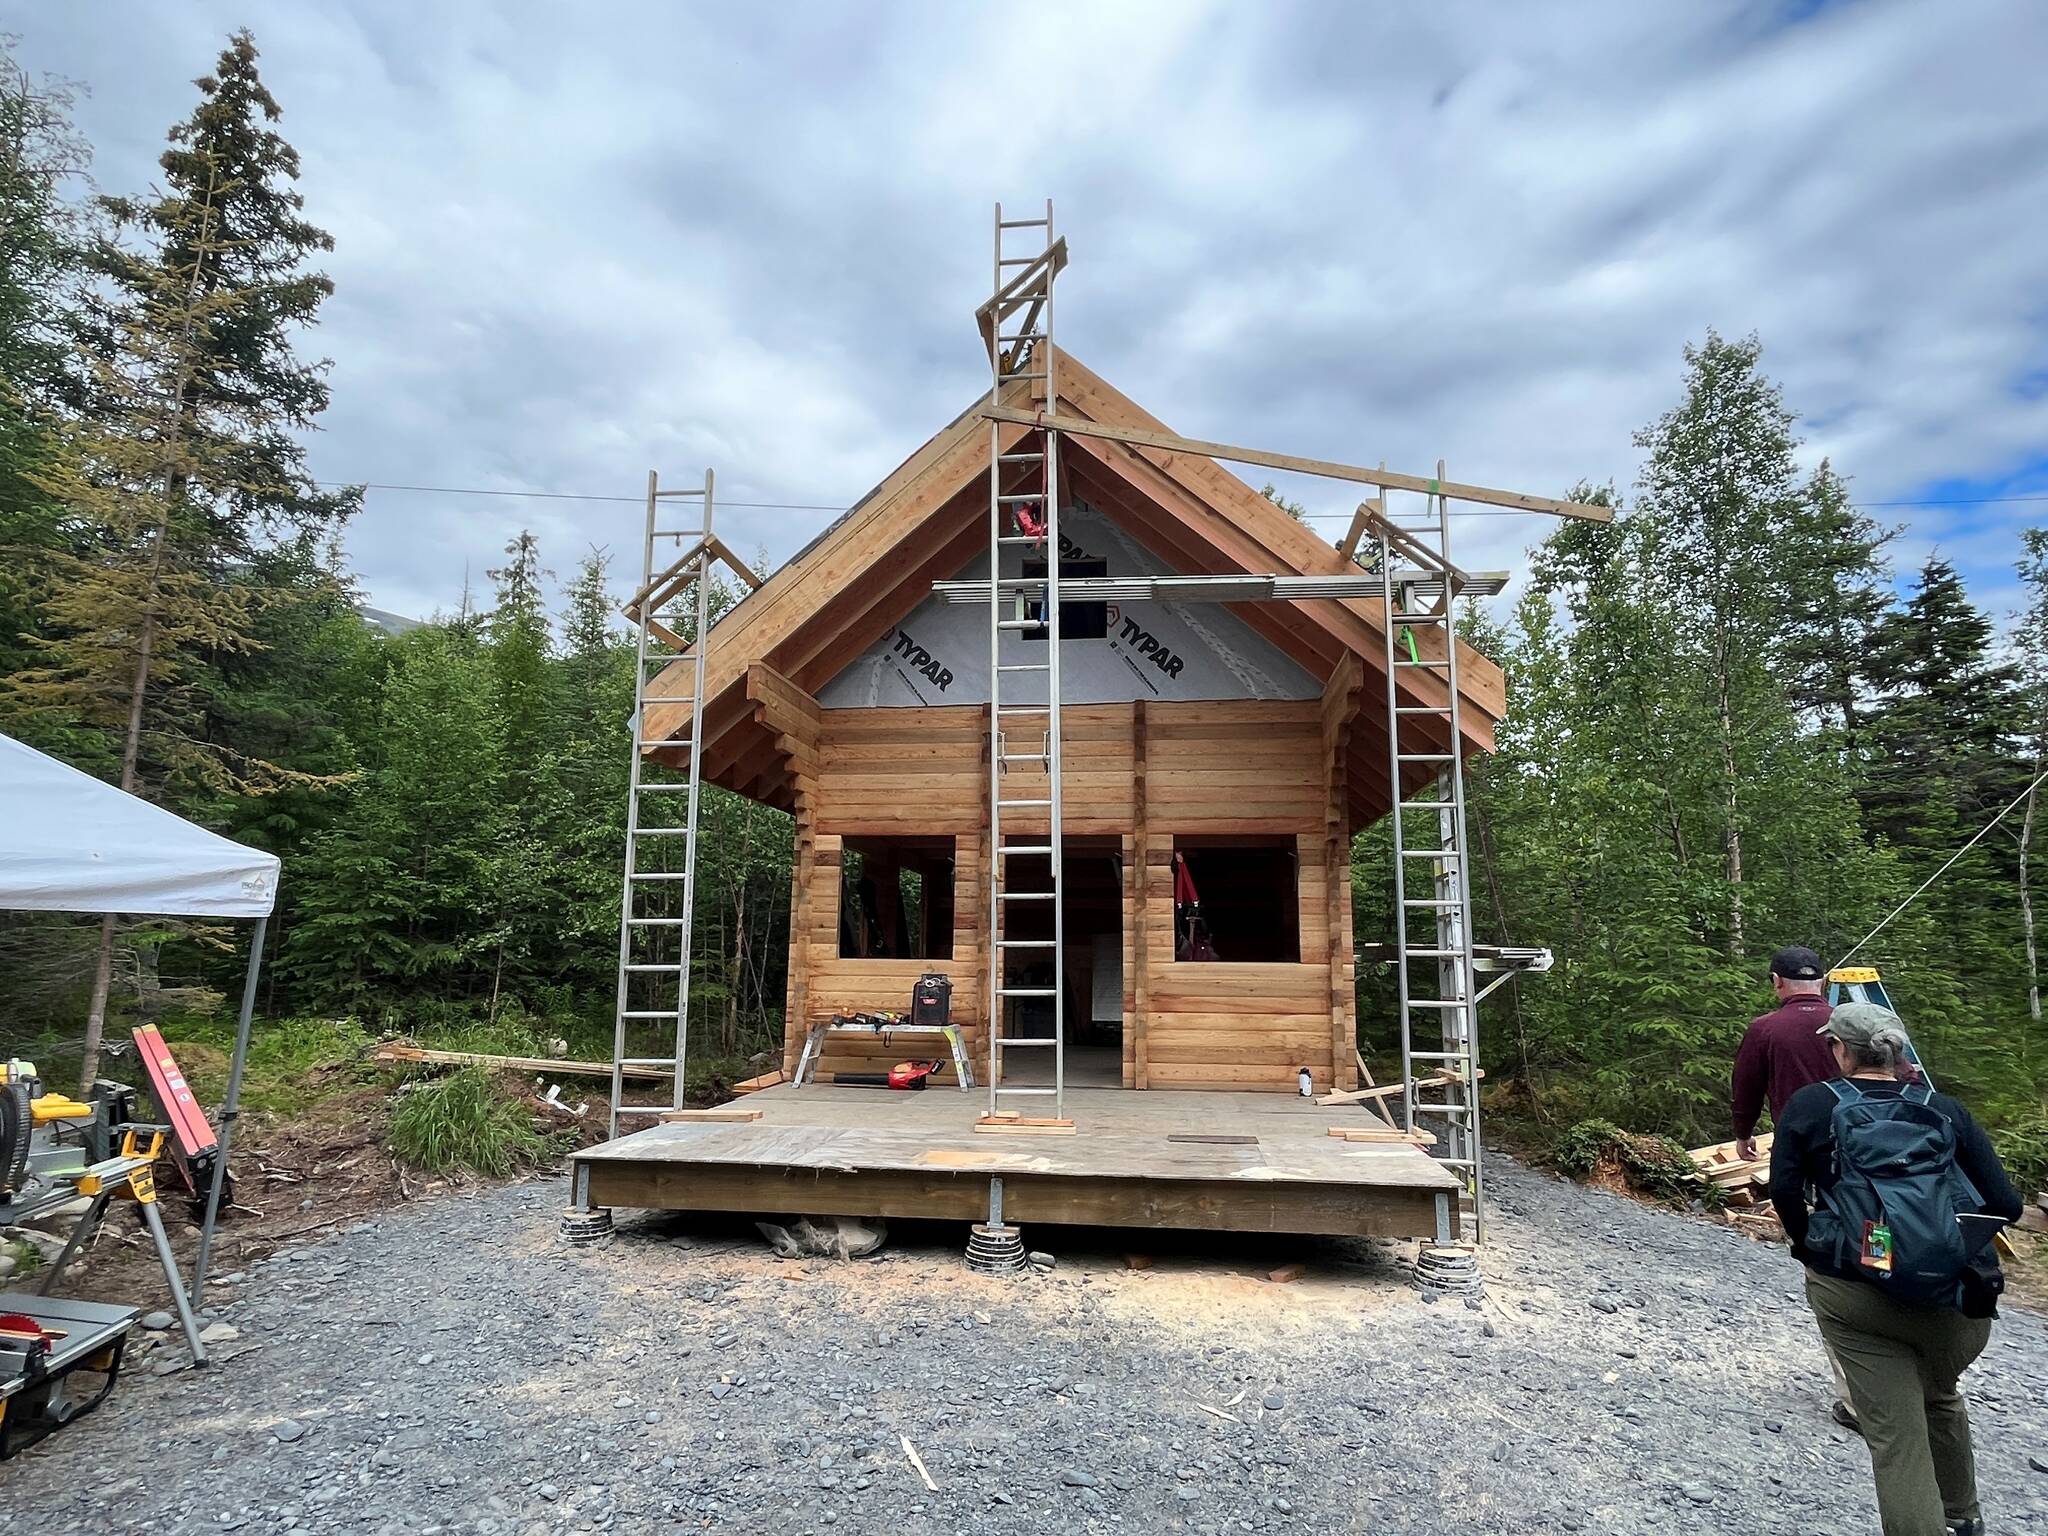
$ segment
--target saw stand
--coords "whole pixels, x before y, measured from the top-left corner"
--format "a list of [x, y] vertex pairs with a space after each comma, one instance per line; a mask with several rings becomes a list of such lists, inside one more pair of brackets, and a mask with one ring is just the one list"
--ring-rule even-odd
[[84, 1150], [75, 1146], [56, 1146], [30, 1153], [25, 1189], [0, 1202], [0, 1226], [15, 1225], [55, 1212], [83, 1197], [92, 1201], [87, 1211], [78, 1219], [58, 1258], [48, 1267], [36, 1294], [49, 1297], [73, 1258], [99, 1228], [110, 1203], [117, 1198], [134, 1201], [151, 1236], [195, 1367], [207, 1364], [207, 1356], [156, 1201], [153, 1169], [165, 1141], [160, 1129], [132, 1126], [121, 1128], [119, 1148], [106, 1158], [90, 1164], [79, 1162]]
[[856, 1035], [881, 1040], [886, 1046], [895, 1036], [914, 1035], [943, 1038], [950, 1048], [957, 1086], [962, 1092], [974, 1088], [974, 1077], [958, 1027], [954, 1025], [914, 1024], [907, 1020], [873, 1021], [850, 1014], [814, 1021], [811, 1025], [792, 1080], [794, 1086], [801, 1087], [814, 1080], [817, 1067], [831, 1035]]

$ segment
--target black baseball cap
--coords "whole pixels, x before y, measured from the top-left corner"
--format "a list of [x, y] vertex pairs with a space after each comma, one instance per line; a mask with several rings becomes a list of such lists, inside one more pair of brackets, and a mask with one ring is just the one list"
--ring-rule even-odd
[[1811, 981], [1822, 979], [1823, 964], [1819, 955], [1809, 948], [1794, 945], [1779, 949], [1770, 960], [1770, 974], [1788, 980]]

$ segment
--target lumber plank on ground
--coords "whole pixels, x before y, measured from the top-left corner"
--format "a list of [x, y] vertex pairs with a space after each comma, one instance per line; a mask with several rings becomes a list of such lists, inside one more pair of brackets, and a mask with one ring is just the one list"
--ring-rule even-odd
[[746, 1094], [782, 1084], [788, 1080], [787, 1074], [780, 1070], [773, 1070], [734, 1084], [732, 1090], [736, 1094]]
[[1355, 1142], [1380, 1143], [1404, 1143], [1423, 1146], [1436, 1144], [1436, 1137], [1428, 1131], [1418, 1130], [1411, 1132], [1374, 1126], [1330, 1126], [1326, 1132], [1330, 1137]]
[[975, 1132], [1025, 1134], [1075, 1134], [1074, 1122], [1069, 1119], [1055, 1119], [1048, 1117], [1026, 1117], [1015, 1114], [994, 1114], [978, 1120], [974, 1127]]
[[[383, 1063], [475, 1065], [540, 1074], [610, 1077], [614, 1069], [609, 1063], [436, 1050], [395, 1043], [386, 1043], [375, 1048], [371, 1059]], [[622, 1068], [622, 1075], [629, 1079], [673, 1079], [673, 1071], [667, 1068], [629, 1065]]]
[[666, 1111], [658, 1117], [661, 1123], [697, 1122], [744, 1123], [759, 1121], [765, 1112], [757, 1108], [749, 1108], [733, 1105], [704, 1108], [689, 1108]]

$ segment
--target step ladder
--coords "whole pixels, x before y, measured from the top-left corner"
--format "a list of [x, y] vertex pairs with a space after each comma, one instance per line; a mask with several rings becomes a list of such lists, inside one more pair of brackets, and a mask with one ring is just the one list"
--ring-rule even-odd
[[[684, 1105], [705, 675], [704, 645], [693, 643], [710, 628], [710, 580], [717, 547], [713, 537], [714, 473], [707, 468], [701, 489], [663, 490], [654, 471], [648, 477], [642, 583], [625, 609], [636, 630], [635, 698], [631, 721], [631, 761], [623, 878], [609, 1135], [617, 1138], [623, 1116], [663, 1114]], [[687, 773], [650, 778], [645, 723], [649, 706], [690, 706]], [[672, 1103], [652, 1106], [622, 1103], [625, 1068], [666, 1068], [673, 1073]], [[657, 1023], [674, 1043], [671, 1056], [628, 1055], [629, 1040]], [[677, 692], [673, 682], [649, 691], [678, 660], [688, 661], [689, 692]], [[696, 511], [696, 526], [659, 526], [670, 507]], [[657, 570], [657, 550], [668, 540], [681, 552]], [[671, 621], [686, 615], [684, 628]]]
[[[1396, 903], [1395, 951], [1406, 1129], [1414, 1132], [1419, 1118], [1436, 1122], [1439, 1160], [1455, 1170], [1461, 1182], [1461, 1228], [1475, 1243], [1484, 1239], [1475, 964], [1471, 921], [1455, 604], [1464, 576], [1451, 559], [1448, 499], [1432, 487], [1422, 516], [1401, 524], [1384, 515], [1385, 492], [1373, 517], [1385, 618], [1383, 633], [1388, 710], [1390, 782], [1395, 786], [1391, 816]], [[1403, 702], [1401, 680], [1417, 680], [1425, 694], [1444, 689], [1443, 704]], [[1404, 787], [1426, 774], [1428, 783], [1411, 797]], [[1411, 920], [1419, 923], [1428, 937], [1412, 935]], [[1445, 471], [1440, 460], [1434, 485], [1442, 486]]]
[[[1058, 435], [1039, 428], [1005, 452], [1003, 423], [991, 422], [989, 659], [991, 684], [989, 766], [989, 1115], [1017, 1112], [1021, 1100], [1051, 1098], [1051, 1120], [1064, 1119], [1063, 899]], [[1007, 219], [995, 205], [993, 296], [980, 312], [992, 370], [991, 401], [1018, 380], [1033, 380], [1049, 411], [1057, 401], [1052, 334], [1052, 284], [1065, 259], [1064, 244], [1054, 238], [1050, 199], [1041, 218]], [[1050, 1055], [1052, 1083], [1012, 1084], [1005, 1071], [1010, 1051]], [[1049, 1038], [1013, 1034], [1017, 1003], [1050, 999], [1053, 1030]], [[1008, 917], [1027, 908], [1050, 911], [1050, 938], [1010, 938]], [[1018, 796], [1006, 789], [1012, 763], [1042, 764], [1045, 793]], [[1041, 962], [1050, 957], [1050, 985], [1012, 984], [1010, 962]], [[1004, 826], [1042, 821], [1047, 834], [1006, 845]], [[1016, 861], [1047, 861], [1050, 877], [1041, 885], [1012, 871]], [[1023, 562], [1043, 557], [1044, 578], [1023, 578]], [[1032, 636], [1043, 640], [1043, 653], [1028, 655]]]

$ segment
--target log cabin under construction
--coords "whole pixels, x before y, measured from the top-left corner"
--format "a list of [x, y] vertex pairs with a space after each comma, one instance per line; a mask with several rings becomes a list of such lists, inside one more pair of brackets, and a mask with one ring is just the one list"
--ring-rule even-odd
[[[1357, 1086], [1349, 842], [1390, 807], [1382, 642], [1377, 599], [1207, 606], [1066, 604], [1062, 610], [1067, 1067], [1076, 1085], [1294, 1092], [1303, 1066], [1319, 1092]], [[842, 1010], [905, 1009], [918, 976], [936, 970], [952, 980], [951, 1007], [977, 1061], [987, 1056], [990, 687], [983, 612], [935, 597], [934, 581], [986, 573], [990, 429], [973, 409], [928, 441], [861, 503], [710, 629], [701, 766], [705, 780], [793, 815], [796, 847], [784, 1054], [792, 1070], [810, 1022]], [[1334, 547], [1219, 464], [1074, 435], [1063, 452], [1062, 576], [1219, 573], [1342, 574]], [[1135, 404], [1070, 356], [1060, 356], [1061, 410], [1111, 424], [1164, 430]], [[1489, 749], [1504, 687], [1497, 666], [1461, 642], [1464, 752]], [[1174, 855], [1186, 856], [1217, 960], [1176, 961]], [[832, 1036], [823, 1071], [871, 1069], [904, 1055], [903, 1046]], [[688, 737], [687, 705], [649, 705], [646, 738]], [[1044, 799], [1044, 768], [1034, 761], [1009, 766], [1006, 798]], [[1005, 811], [1005, 837], [1043, 843], [1044, 811]], [[1404, 702], [1425, 703], [1441, 676], [1419, 667], [1399, 674]], [[1047, 643], [1023, 630], [1010, 644], [1020, 660]], [[1441, 650], [1442, 630], [1415, 632], [1422, 655]]]
[[[1451, 596], [1469, 584], [1443, 551], [1433, 609], [1420, 612], [1431, 571], [1394, 598], [1393, 560], [1424, 551], [1383, 516], [1391, 489], [1420, 491], [1439, 516], [1448, 496], [1578, 515], [1590, 510], [1506, 493], [1182, 440], [1050, 339], [1050, 280], [1065, 262], [1061, 241], [1004, 288], [999, 213], [997, 295], [980, 313], [993, 386], [786, 565], [751, 590], [689, 650], [651, 614], [682, 582], [654, 571], [627, 611], [670, 645], [638, 713], [645, 762], [695, 768], [702, 781], [788, 812], [795, 822], [783, 1077], [727, 1110], [684, 1112], [575, 1156], [572, 1216], [613, 1206], [1307, 1232], [1457, 1238], [1460, 1191], [1479, 1210], [1471, 941], [1455, 952], [1403, 935], [1397, 971], [1419, 955], [1445, 974], [1444, 1030], [1444, 1052], [1417, 1048], [1389, 1089], [1360, 1088], [1350, 854], [1353, 835], [1401, 804], [1463, 837], [1457, 763], [1491, 747], [1504, 693], [1496, 664], [1453, 636]], [[1059, 1059], [1055, 1116], [1007, 1115], [945, 1065], [923, 1092], [859, 1086], [908, 1056], [943, 1058], [929, 1041], [818, 1028], [836, 1016], [909, 1009], [914, 986], [942, 974], [968, 1070], [1024, 1093]], [[1218, 462], [1219, 457], [1331, 474], [1381, 488], [1336, 546]], [[1439, 934], [1457, 932], [1462, 851], [1400, 851], [1394, 853]], [[1312, 600], [1175, 600], [1172, 577], [1307, 579]], [[1415, 1117], [1430, 1084], [1448, 1104], [1454, 1167], [1429, 1154]], [[991, 614], [990, 587], [1044, 582], [1054, 563], [1071, 595]], [[1006, 707], [1056, 647], [1055, 710]], [[631, 1003], [632, 944], [622, 941], [621, 1026], [667, 1013]], [[1368, 580], [1354, 552], [1367, 521], [1378, 529], [1381, 575]], [[1009, 514], [1045, 493], [1055, 458], [1059, 475], [1043, 523]], [[723, 555], [706, 524], [689, 576]], [[1058, 883], [1058, 900], [1031, 905], [1032, 882]]]

